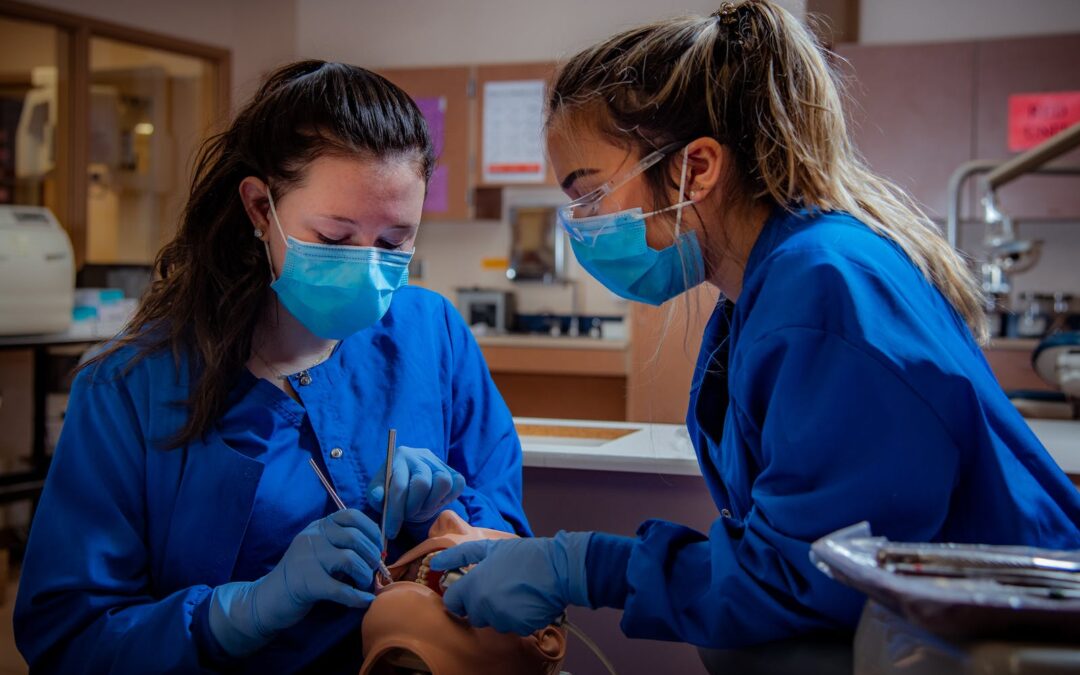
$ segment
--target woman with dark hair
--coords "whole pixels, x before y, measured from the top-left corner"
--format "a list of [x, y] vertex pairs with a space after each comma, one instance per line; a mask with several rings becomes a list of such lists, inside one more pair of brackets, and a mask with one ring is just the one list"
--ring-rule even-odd
[[[218, 668], [265, 672], [357, 672], [360, 664], [359, 626], [381, 561], [379, 518], [386, 502], [386, 534], [401, 551], [423, 538], [439, 512], [450, 508], [474, 525], [529, 535], [520, 500], [521, 449], [511, 419], [464, 321], [441, 296], [405, 285], [433, 159], [432, 144], [418, 107], [399, 88], [368, 70], [341, 64], [305, 60], [273, 72], [227, 130], [204, 145], [177, 235], [157, 256], [156, 279], [127, 330], [84, 366], [74, 382], [63, 431], [34, 522], [16, 604], [15, 627], [19, 648], [35, 672], [184, 672]], [[386, 438], [389, 428], [400, 430], [389, 495], [383, 495]], [[338, 511], [309, 464], [315, 461], [349, 508]]]

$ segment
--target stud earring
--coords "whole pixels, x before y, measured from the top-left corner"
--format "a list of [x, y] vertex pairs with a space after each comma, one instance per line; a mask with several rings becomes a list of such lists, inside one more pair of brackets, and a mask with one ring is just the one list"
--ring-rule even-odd
[[257, 228], [254, 231], [254, 236], [259, 239], [262, 239], [263, 235], [263, 231], [261, 229]]

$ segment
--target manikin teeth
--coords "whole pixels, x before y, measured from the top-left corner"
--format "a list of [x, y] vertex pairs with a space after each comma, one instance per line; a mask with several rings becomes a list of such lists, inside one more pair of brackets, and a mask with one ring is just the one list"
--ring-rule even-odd
[[420, 562], [414, 582], [426, 586], [441, 594], [441, 590], [438, 583], [443, 573], [436, 572], [432, 572], [430, 568], [430, 561], [438, 552], [438, 551], [427, 554]]

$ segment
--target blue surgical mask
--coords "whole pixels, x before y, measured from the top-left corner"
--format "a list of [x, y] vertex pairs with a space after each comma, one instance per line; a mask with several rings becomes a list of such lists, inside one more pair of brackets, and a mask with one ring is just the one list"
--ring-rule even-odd
[[[380, 321], [390, 307], [393, 293], [408, 283], [408, 267], [414, 252], [392, 251], [380, 248], [322, 244], [303, 242], [285, 234], [278, 219], [272, 197], [268, 193], [271, 216], [278, 232], [287, 245], [281, 274], [270, 284], [286, 309], [312, 333], [325, 339], [343, 339]], [[271, 253], [267, 244], [268, 261]]]
[[[681, 232], [682, 208], [693, 203], [690, 199], [646, 214], [640, 207], [607, 214], [579, 217], [574, 214], [597, 206], [599, 201], [663, 158], [670, 150], [664, 149], [647, 156], [628, 174], [617, 181], [611, 182], [560, 210], [560, 221], [570, 236], [572, 248], [579, 263], [608, 289], [623, 298], [652, 305], [659, 305], [705, 281], [704, 259], [695, 232]], [[646, 218], [676, 209], [675, 240], [672, 245], [659, 250], [649, 247], [646, 237]], [[684, 149], [680, 194], [685, 186], [688, 155]]]

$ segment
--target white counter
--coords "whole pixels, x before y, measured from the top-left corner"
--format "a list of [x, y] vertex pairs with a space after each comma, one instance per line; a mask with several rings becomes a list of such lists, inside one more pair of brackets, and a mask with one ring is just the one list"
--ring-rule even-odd
[[538, 348], [571, 349], [624, 350], [628, 347], [628, 341], [624, 339], [608, 339], [584, 337], [571, 337], [563, 336], [555, 337], [539, 334], [506, 334], [502, 335], [476, 335], [476, 342], [482, 347], [519, 347]]
[[1027, 420], [1033, 431], [1064, 471], [1068, 474], [1075, 476], [1080, 476], [1080, 421], [1052, 420], [1032, 420]]
[[[697, 458], [684, 425], [514, 418], [519, 427], [573, 427], [584, 431], [609, 429], [630, 431], [627, 435], [611, 440], [572, 437], [557, 434], [552, 436], [522, 434], [524, 466], [535, 467], [689, 475], [700, 475]], [[1033, 430], [1065, 472], [1080, 477], [1080, 421], [1028, 420]]]
[[568, 438], [563, 436], [542, 436], [522, 435], [524, 466], [535, 467], [691, 475], [700, 475], [700, 470], [694, 450], [684, 425], [540, 419], [534, 418], [514, 418], [519, 427], [531, 425], [542, 426], [573, 427], [584, 429], [610, 429], [629, 430], [629, 434], [613, 440]]

